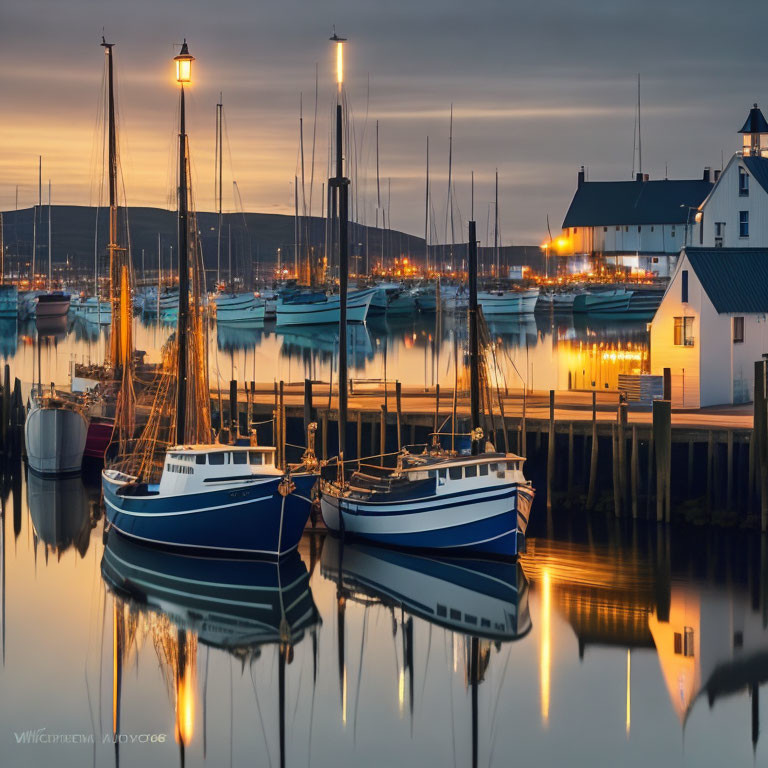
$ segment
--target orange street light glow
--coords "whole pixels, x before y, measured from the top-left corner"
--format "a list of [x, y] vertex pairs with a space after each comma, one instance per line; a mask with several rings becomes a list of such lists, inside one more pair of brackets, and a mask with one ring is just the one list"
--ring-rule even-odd
[[174, 59], [176, 70], [176, 81], [182, 85], [191, 83], [191, 68], [194, 57], [189, 54], [188, 47], [185, 39], [179, 54]]
[[340, 91], [343, 84], [343, 44], [340, 40], [337, 44], [336, 68], [337, 82]]

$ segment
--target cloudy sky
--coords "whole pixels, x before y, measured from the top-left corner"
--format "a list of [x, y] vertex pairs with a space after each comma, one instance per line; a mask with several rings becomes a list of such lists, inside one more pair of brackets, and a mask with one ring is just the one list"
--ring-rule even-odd
[[716, 167], [738, 147], [737, 133], [753, 101], [768, 105], [765, 34], [768, 6], [758, 0], [745, 0], [737, 5], [715, 0], [403, 0], [185, 0], [1, 0], [0, 17], [0, 210], [20, 206], [32, 205], [37, 195], [37, 155], [43, 155], [43, 177], [53, 181], [53, 203], [92, 204], [98, 199], [101, 139], [98, 130], [104, 55], [99, 45], [102, 28], [116, 45], [123, 173], [128, 204], [171, 207], [177, 94], [172, 77], [173, 46], [185, 36], [197, 60], [188, 108], [197, 208], [214, 209], [214, 113], [219, 90], [223, 92], [227, 125], [224, 208], [235, 211], [231, 180], [236, 180], [247, 211], [293, 212], [292, 181], [298, 171], [298, 100], [303, 92], [307, 194], [310, 171], [316, 64], [320, 85], [313, 212], [319, 213], [319, 183], [327, 174], [329, 119], [333, 101], [333, 51], [327, 40], [333, 24], [350, 39], [347, 51], [348, 92], [359, 146], [358, 189], [360, 216], [373, 224], [375, 213], [375, 120], [379, 121], [383, 205], [391, 179], [391, 225], [420, 235], [424, 229], [425, 141], [430, 138], [431, 176], [436, 236], [444, 238], [450, 104], [454, 105], [454, 172], [457, 237], [470, 212], [470, 171], [475, 171], [475, 212], [480, 237], [485, 239], [495, 168], [499, 168], [501, 233], [504, 244], [540, 242], [546, 236], [546, 215], [559, 228], [573, 191], [579, 165], [586, 164], [591, 180], [629, 178], [632, 168], [637, 72], [642, 76], [643, 166], [654, 177], [698, 177], [705, 165]]

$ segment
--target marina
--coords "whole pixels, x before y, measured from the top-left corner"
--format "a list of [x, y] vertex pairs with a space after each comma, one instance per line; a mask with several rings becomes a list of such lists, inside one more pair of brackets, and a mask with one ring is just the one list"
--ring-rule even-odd
[[[83, 37], [85, 6], [72, 0], [72, 23], [50, 6], [37, 21], [38, 61], [16, 56], [6, 101], [17, 121], [0, 150], [0, 686], [3, 766], [403, 765], [759, 766], [767, 756], [760, 693], [768, 674], [768, 122], [754, 97], [758, 76], [734, 77], [724, 34], [707, 51], [717, 67], [706, 68], [699, 51], [641, 47], [610, 57], [609, 35], [597, 46], [589, 9], [518, 9], [440, 10], [446, 23], [422, 32], [428, 9], [398, 9], [396, 35], [386, 15], [342, 2], [330, 24], [322, 8], [266, 9], [255, 27], [251, 9], [198, 9], [179, 36], [180, 9], [136, 6], [129, 25], [104, 8], [101, 40]], [[456, 22], [484, 53], [464, 60], [448, 52]], [[546, 13], [551, 45], [531, 50], [538, 13]], [[570, 56], [563, 29], [579, 27], [579, 57]], [[632, 161], [615, 159], [633, 121]], [[626, 12], [618, 7], [597, 26], [611, 32]], [[696, 23], [712, 24], [720, 9], [700, 7]], [[716, 120], [695, 116], [718, 95]], [[32, 23], [29, 11], [19, 7], [9, 26]], [[89, 110], [81, 101], [86, 82], [97, 97]], [[47, 118], [31, 120], [30, 94]]]

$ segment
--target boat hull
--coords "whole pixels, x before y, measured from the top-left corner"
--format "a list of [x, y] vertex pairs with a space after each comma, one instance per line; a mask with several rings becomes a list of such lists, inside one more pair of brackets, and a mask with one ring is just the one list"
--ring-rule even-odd
[[70, 296], [66, 294], [59, 295], [51, 294], [42, 295], [37, 298], [36, 315], [38, 319], [58, 318], [66, 316], [70, 307]]
[[[326, 302], [293, 303], [279, 301], [277, 306], [276, 325], [280, 326], [301, 325], [338, 324], [340, 319], [340, 303], [338, 297], [330, 297]], [[373, 295], [376, 289], [369, 291], [350, 294], [347, 301], [347, 322], [365, 322]]]
[[43, 476], [53, 476], [80, 473], [88, 429], [88, 423], [84, 415], [78, 410], [63, 408], [51, 408], [32, 405], [25, 420], [25, 440], [29, 469]]
[[84, 456], [99, 460], [103, 460], [107, 449], [111, 440], [114, 428], [114, 421], [111, 419], [93, 419], [89, 424], [84, 452]]
[[233, 554], [276, 558], [294, 550], [298, 544], [309, 516], [311, 502], [308, 497], [317, 477], [310, 475], [294, 475], [295, 490], [286, 496], [280, 495], [278, 488], [281, 478], [277, 476], [255, 482], [184, 495], [124, 495], [117, 492], [125, 484], [103, 472], [102, 479], [107, 521], [122, 534], [142, 542], [205, 553], [226, 552]]
[[539, 291], [537, 290], [499, 293], [491, 292], [478, 292], [478, 303], [482, 308], [485, 317], [497, 315], [534, 313], [539, 297]]
[[512, 557], [518, 553], [518, 538], [525, 533], [534, 491], [529, 487], [514, 483], [477, 491], [433, 496], [400, 503], [354, 499], [324, 492], [321, 498], [321, 509], [324, 522], [329, 529], [344, 535], [385, 545], [425, 550], [438, 550], [456, 552], [479, 552]]
[[266, 308], [265, 302], [257, 299], [253, 293], [245, 293], [243, 294], [228, 295], [224, 294], [217, 295], [214, 299], [217, 323], [222, 324], [235, 324], [264, 323]]

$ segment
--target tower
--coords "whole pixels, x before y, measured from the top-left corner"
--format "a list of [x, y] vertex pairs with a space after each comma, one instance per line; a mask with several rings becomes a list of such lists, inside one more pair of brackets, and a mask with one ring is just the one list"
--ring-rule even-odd
[[743, 156], [749, 156], [768, 157], [768, 124], [762, 112], [755, 103], [750, 111], [746, 120], [743, 126], [739, 132], [743, 137]]

